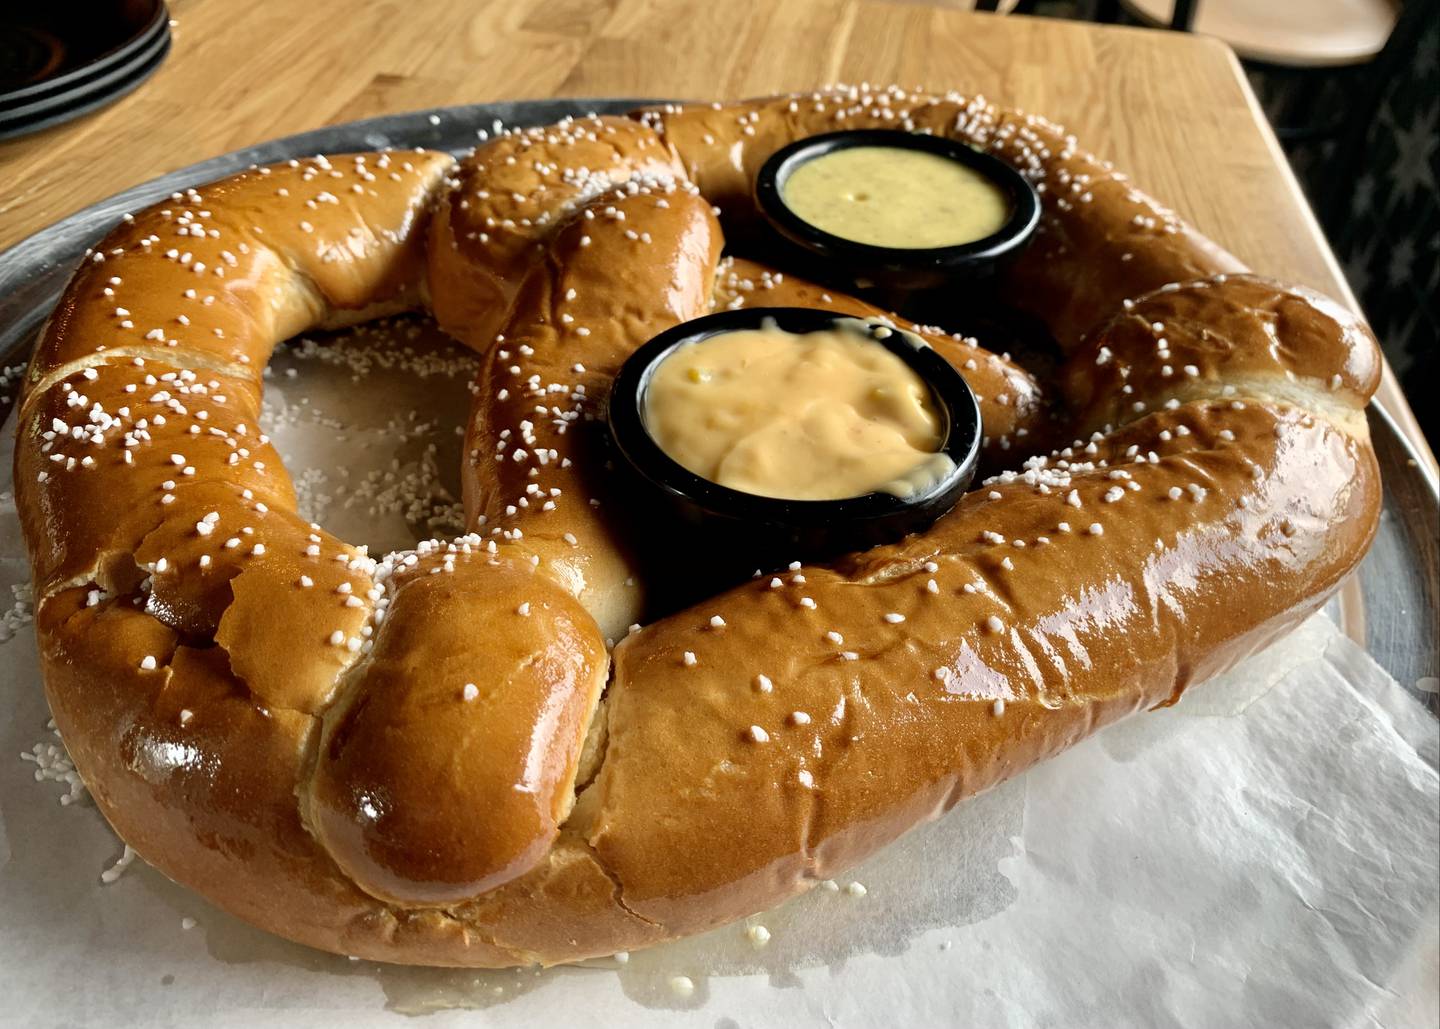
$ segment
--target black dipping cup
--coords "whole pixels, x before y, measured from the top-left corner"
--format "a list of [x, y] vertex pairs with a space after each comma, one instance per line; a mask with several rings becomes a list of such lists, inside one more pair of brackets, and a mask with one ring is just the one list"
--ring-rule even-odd
[[[993, 277], [1023, 252], [1038, 224], [1041, 206], [1036, 191], [1018, 171], [999, 159], [959, 142], [929, 135], [893, 130], [854, 130], [824, 134], [797, 141], [775, 152], [760, 169], [754, 184], [755, 203], [772, 229], [794, 250], [799, 261], [818, 278], [843, 281], [865, 291], [874, 288], [893, 294], [932, 289], [949, 284], [980, 281]], [[854, 241], [827, 232], [800, 218], [784, 201], [783, 192], [790, 175], [803, 164], [839, 149], [875, 146], [919, 150], [943, 156], [974, 169], [1007, 193], [1012, 215], [998, 232], [968, 243], [934, 248], [891, 248]]]
[[661, 599], [669, 604], [689, 602], [754, 573], [781, 567], [792, 560], [815, 561], [873, 547], [925, 529], [955, 505], [976, 473], [981, 436], [979, 403], [961, 375], [931, 347], [914, 334], [868, 322], [870, 338], [903, 360], [928, 386], [941, 421], [941, 450], [951, 458], [954, 467], [924, 492], [905, 498], [881, 492], [834, 500], [791, 500], [746, 493], [717, 484], [681, 466], [662, 449], [645, 425], [646, 393], [656, 368], [678, 349], [725, 332], [760, 328], [768, 319], [784, 331], [797, 334], [830, 329], [859, 320], [828, 311], [805, 308], [754, 308], [723, 312], [684, 322], [650, 340], [629, 357], [617, 375], [608, 402], [608, 425], [623, 473], [632, 477], [635, 532], [660, 566], [660, 580], [675, 580], [675, 562], [683, 563], [694, 595]]

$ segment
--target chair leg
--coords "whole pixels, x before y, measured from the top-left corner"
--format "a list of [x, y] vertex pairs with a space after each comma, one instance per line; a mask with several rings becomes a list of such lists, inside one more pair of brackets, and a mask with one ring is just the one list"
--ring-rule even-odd
[[1170, 28], [1176, 31], [1188, 32], [1192, 30], [1195, 17], [1195, 9], [1197, 0], [1174, 0]]
[[1120, 13], [1119, 0], [1096, 0], [1093, 17], [1096, 22], [1108, 24], [1113, 24], [1119, 21]]

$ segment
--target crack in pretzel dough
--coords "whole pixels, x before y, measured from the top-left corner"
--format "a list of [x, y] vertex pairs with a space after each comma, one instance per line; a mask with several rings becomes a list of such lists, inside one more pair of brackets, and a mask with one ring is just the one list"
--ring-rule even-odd
[[[568, 961], [650, 945], [752, 914], [842, 872], [907, 830], [1127, 714], [1166, 703], [1274, 638], [1319, 606], [1365, 551], [1378, 519], [1379, 484], [1363, 413], [1381, 371], [1374, 339], [1354, 315], [1316, 293], [1257, 277], [1050, 122], [973, 97], [842, 87], [757, 101], [668, 107], [500, 134], [462, 161], [420, 151], [320, 157], [262, 168], [176, 195], [118, 227], [79, 268], [39, 341], [22, 396], [14, 481], [32, 561], [46, 693], [77, 768], [108, 820], [149, 861], [244, 919], [303, 943], [376, 960], [483, 967]], [[920, 334], [968, 378], [981, 402], [989, 477], [925, 533], [823, 566], [781, 569], [643, 627], [646, 588], [626, 500], [602, 472], [600, 404], [624, 356], [656, 332], [723, 306], [806, 305], [890, 321]], [[1047, 381], [978, 345], [721, 250], [726, 239], [755, 240], [750, 182], [778, 146], [834, 128], [888, 128], [947, 135], [1000, 156], [1034, 183], [1044, 210], [1037, 238], [999, 284], [1001, 298], [1044, 322], [1065, 360]], [[418, 306], [482, 357], [464, 448], [466, 535], [374, 558], [297, 516], [292, 485], [259, 426], [262, 369], [279, 339]]]

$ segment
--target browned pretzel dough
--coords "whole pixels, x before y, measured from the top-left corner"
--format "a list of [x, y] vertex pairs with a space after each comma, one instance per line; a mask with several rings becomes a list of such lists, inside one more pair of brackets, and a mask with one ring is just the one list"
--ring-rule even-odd
[[[253, 924], [318, 947], [384, 961], [485, 966], [573, 960], [653, 944], [759, 911], [842, 871], [915, 825], [1126, 714], [1162, 704], [1269, 642], [1322, 604], [1367, 548], [1378, 520], [1379, 480], [1362, 413], [1381, 368], [1372, 336], [1352, 314], [1313, 293], [1256, 278], [1047, 122], [974, 99], [854, 89], [566, 123], [498, 138], [460, 164], [433, 153], [351, 155], [264, 168], [176, 196], [117, 227], [74, 277], [30, 365], [16, 456], [17, 498], [32, 554], [46, 695], [78, 769], [109, 822], [147, 861]], [[819, 131], [875, 124], [942, 133], [991, 150], [1027, 173], [1045, 198], [1044, 232], [1005, 283], [1013, 300], [1045, 320], [1071, 355], [1059, 383], [1073, 444], [1026, 459], [978, 488], [926, 533], [836, 563], [767, 575], [605, 646], [644, 610], [633, 556], [619, 543], [627, 506], [596, 465], [599, 402], [624, 355], [665, 327], [733, 303], [797, 303], [873, 315], [863, 304], [743, 261], [725, 259], [711, 203], [743, 220], [751, 174], [776, 146]], [[277, 341], [308, 328], [426, 304], [453, 334], [486, 355], [466, 438], [467, 536], [375, 559], [299, 519], [286, 473], [258, 427], [261, 369]], [[968, 342], [923, 329], [982, 394], [987, 435], [1022, 452], [1049, 415], [1033, 377]]]

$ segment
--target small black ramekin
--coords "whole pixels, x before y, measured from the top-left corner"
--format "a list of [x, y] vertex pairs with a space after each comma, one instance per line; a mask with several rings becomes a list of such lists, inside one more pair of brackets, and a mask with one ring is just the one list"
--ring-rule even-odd
[[608, 423], [612, 442], [635, 487], [630, 508], [640, 522], [634, 528], [651, 550], [656, 544], [681, 551], [688, 570], [712, 589], [716, 577], [734, 579], [755, 570], [771, 570], [793, 560], [813, 561], [873, 547], [924, 529], [957, 503], [976, 472], [981, 437], [979, 405], [964, 379], [946, 360], [913, 334], [869, 321], [871, 338], [902, 359], [929, 387], [942, 423], [940, 451], [950, 456], [954, 467], [928, 490], [907, 499], [879, 492], [837, 500], [794, 500], [765, 497], [728, 488], [689, 471], [670, 457], [650, 434], [645, 423], [646, 392], [657, 367], [677, 349], [725, 332], [759, 328], [769, 319], [780, 329], [797, 334], [829, 329], [856, 319], [824, 310], [804, 308], [748, 308], [714, 314], [680, 324], [648, 341], [627, 359], [616, 378], [608, 401]]
[[[990, 278], [1019, 256], [1032, 237], [1040, 217], [1040, 203], [1036, 191], [1022, 175], [1005, 162], [960, 142], [918, 133], [879, 129], [835, 132], [802, 139], [775, 152], [760, 169], [754, 185], [755, 203], [775, 233], [812, 258], [807, 264], [822, 271], [821, 278], [845, 280], [859, 288], [904, 291], [928, 290], [950, 283]], [[902, 148], [939, 154], [976, 170], [1005, 191], [1011, 203], [1011, 217], [998, 232], [969, 243], [937, 248], [890, 248], [853, 241], [826, 232], [797, 216], [782, 199], [785, 183], [796, 169], [813, 159], [838, 150], [866, 146]]]

